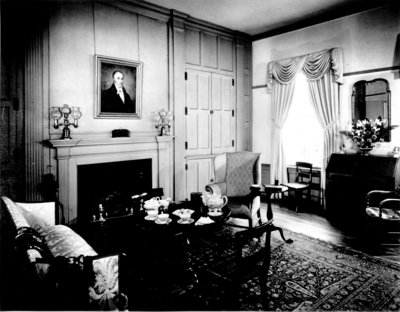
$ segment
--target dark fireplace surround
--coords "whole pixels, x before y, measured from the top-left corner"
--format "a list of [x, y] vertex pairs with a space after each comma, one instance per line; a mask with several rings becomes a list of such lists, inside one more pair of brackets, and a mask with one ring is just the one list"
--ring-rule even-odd
[[[132, 183], [131, 187], [141, 191], [140, 187], [163, 188], [165, 197], [173, 197], [173, 175], [174, 171], [173, 158], [173, 136], [159, 136], [153, 137], [108, 138], [88, 139], [56, 140], [49, 141], [58, 153], [56, 153], [59, 187], [59, 198], [64, 207], [64, 217], [66, 222], [80, 221], [80, 217], [89, 218], [89, 209], [81, 209], [81, 205], [87, 204], [91, 207], [96, 204], [92, 202], [81, 203], [78, 199], [81, 191], [95, 195], [97, 190], [101, 190], [103, 182], [114, 184], [116, 179], [121, 176], [123, 181], [129, 181], [129, 174], [133, 175], [132, 181], [138, 178], [144, 184], [139, 186]], [[93, 178], [87, 177], [80, 183], [79, 171], [88, 169], [91, 165], [97, 165], [101, 168], [112, 168], [104, 170], [111, 170], [122, 171], [110, 178], [111, 173], [97, 175]], [[142, 171], [143, 163], [147, 163], [148, 171]], [[142, 162], [139, 171], [134, 161]], [[111, 190], [106, 188], [104, 194]], [[87, 189], [84, 184], [91, 185]], [[100, 192], [97, 198], [102, 196]], [[94, 169], [100, 171], [104, 169]], [[108, 181], [114, 179], [114, 182]], [[127, 191], [122, 188], [120, 190]]]

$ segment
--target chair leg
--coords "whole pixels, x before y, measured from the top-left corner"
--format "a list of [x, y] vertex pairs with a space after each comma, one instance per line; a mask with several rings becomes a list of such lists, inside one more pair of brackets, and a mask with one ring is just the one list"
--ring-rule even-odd
[[274, 225], [273, 224], [271, 232], [273, 231], [277, 231], [275, 230], [279, 231], [281, 238], [287, 243], [293, 243], [293, 240], [291, 239], [287, 239], [284, 237], [283, 230], [281, 227], [277, 227]]

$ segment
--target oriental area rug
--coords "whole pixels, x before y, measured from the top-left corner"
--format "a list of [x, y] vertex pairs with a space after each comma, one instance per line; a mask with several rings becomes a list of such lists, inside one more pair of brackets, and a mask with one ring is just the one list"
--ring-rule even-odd
[[[271, 264], [268, 274], [268, 311], [400, 311], [400, 264], [376, 257], [372, 257], [346, 247], [322, 241], [285, 230], [285, 236], [293, 240], [292, 244], [284, 243], [275, 231], [272, 236]], [[159, 309], [190, 310], [204, 310], [196, 305], [193, 285], [169, 285], [164, 284], [163, 289], [165, 296]], [[263, 310], [258, 277], [243, 285], [240, 293], [241, 311], [256, 311]], [[217, 255], [208, 251], [206, 245], [191, 254], [191, 260], [204, 265], [214, 260]], [[210, 291], [212, 298], [207, 298], [214, 303], [211, 310], [227, 310], [220, 298], [222, 292], [210, 284]], [[158, 290], [154, 289], [154, 296]]]

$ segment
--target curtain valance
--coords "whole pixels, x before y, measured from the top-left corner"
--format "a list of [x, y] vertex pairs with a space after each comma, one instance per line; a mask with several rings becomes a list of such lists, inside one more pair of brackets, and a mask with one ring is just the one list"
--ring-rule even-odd
[[336, 82], [342, 84], [343, 82], [343, 50], [340, 48], [334, 48], [332, 49], [326, 50], [302, 56], [284, 60], [271, 62], [268, 65], [268, 89], [271, 90], [272, 86], [272, 80], [274, 79], [283, 84], [287, 84], [293, 81], [300, 70], [302, 70], [308, 80], [320, 80], [328, 70], [332, 69]]

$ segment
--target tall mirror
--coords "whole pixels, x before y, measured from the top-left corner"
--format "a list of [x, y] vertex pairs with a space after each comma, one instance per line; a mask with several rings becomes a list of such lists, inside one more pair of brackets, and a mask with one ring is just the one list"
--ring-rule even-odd
[[[381, 78], [370, 81], [365, 81], [365, 80], [356, 82], [353, 86], [352, 95], [352, 117], [353, 121], [362, 120], [366, 118], [376, 120], [379, 116], [383, 119], [387, 119], [389, 125], [391, 125], [390, 111], [391, 111], [391, 97], [388, 80], [380, 79]], [[389, 130], [389, 134], [386, 140], [390, 142], [391, 138]]]

